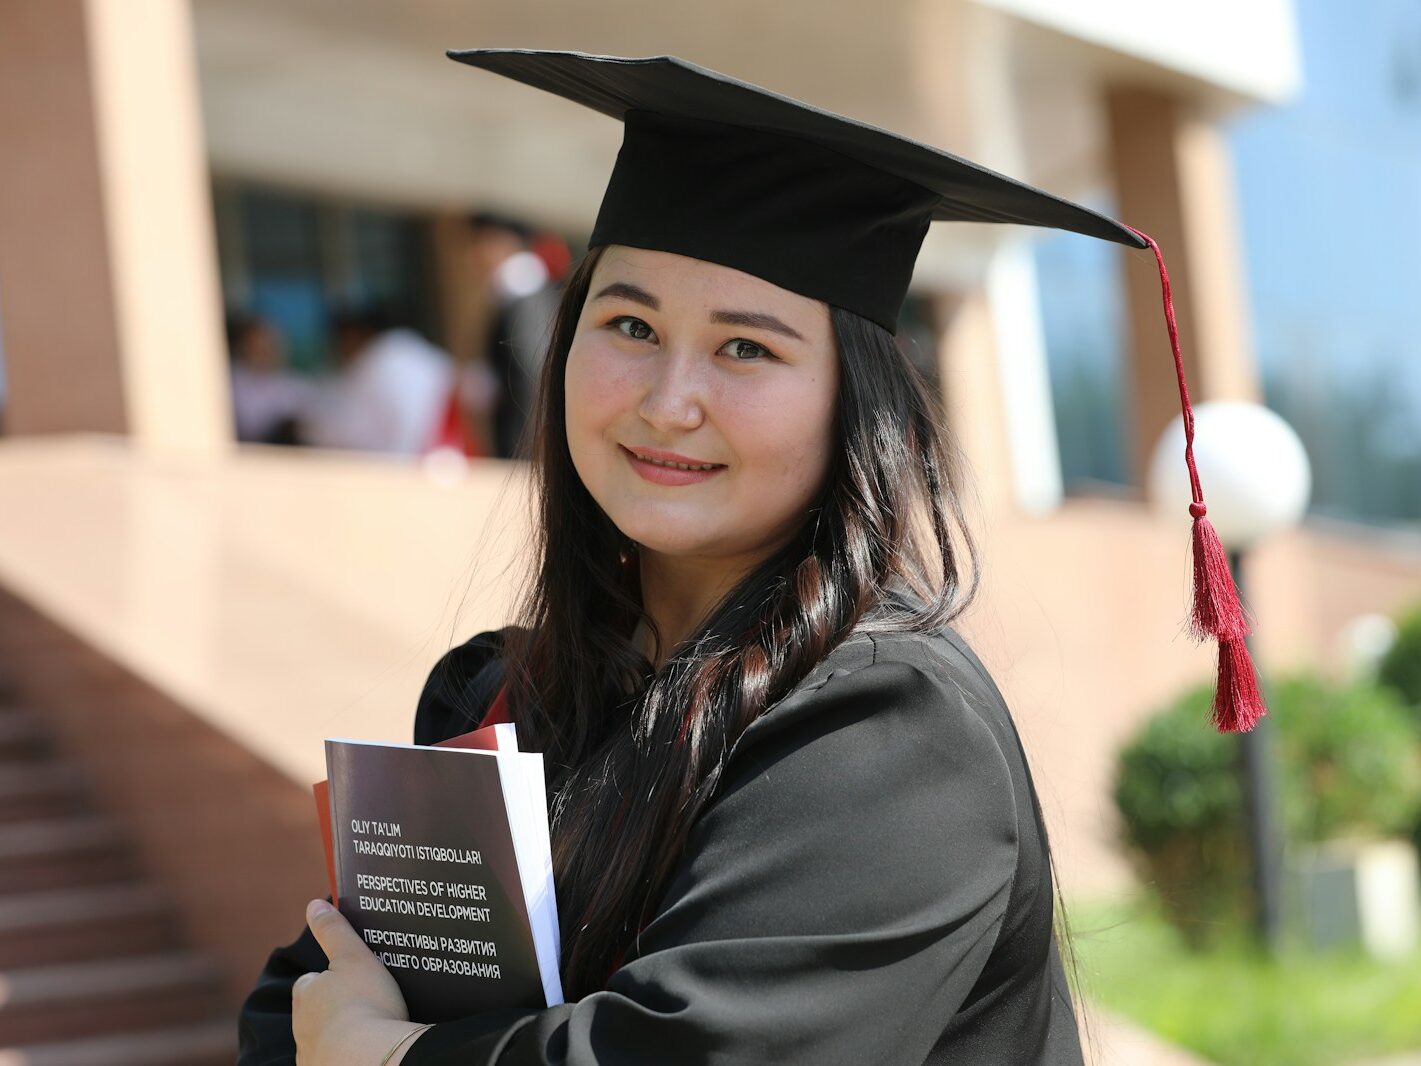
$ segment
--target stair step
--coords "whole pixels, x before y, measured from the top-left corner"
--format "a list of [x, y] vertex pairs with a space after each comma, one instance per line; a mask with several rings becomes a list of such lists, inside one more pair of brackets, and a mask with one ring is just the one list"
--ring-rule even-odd
[[204, 957], [184, 951], [132, 958], [51, 965], [8, 970], [0, 980], [6, 991], [0, 1006], [0, 1047], [42, 1043], [61, 1037], [81, 1038], [142, 1031], [210, 1020], [220, 1013], [221, 972]]
[[85, 777], [76, 765], [58, 760], [0, 764], [0, 825], [38, 818], [55, 818], [80, 814], [90, 805]]
[[135, 863], [130, 841], [116, 822], [96, 815], [53, 819], [37, 819], [10, 825], [0, 825], [0, 894], [36, 892], [129, 880], [133, 879]]
[[237, 1051], [236, 1026], [232, 1020], [217, 1020], [202, 1024], [61, 1042], [0, 1049], [0, 1066], [231, 1066]]
[[52, 752], [51, 737], [38, 718], [29, 712], [12, 708], [0, 708], [0, 762], [9, 762], [34, 758]]
[[159, 953], [177, 946], [179, 936], [173, 901], [164, 892], [140, 882], [0, 896], [0, 961], [7, 969]]

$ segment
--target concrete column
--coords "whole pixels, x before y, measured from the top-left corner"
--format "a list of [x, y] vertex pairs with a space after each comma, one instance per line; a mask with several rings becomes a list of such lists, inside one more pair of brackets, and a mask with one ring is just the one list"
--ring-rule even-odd
[[979, 507], [978, 522], [986, 521], [1014, 506], [1012, 462], [997, 363], [993, 356], [996, 344], [991, 310], [985, 290], [976, 287], [960, 295], [946, 294], [937, 297], [937, 319], [943, 324], [938, 352], [939, 374], [944, 398], [945, 418], [967, 460], [971, 487], [965, 503]]
[[14, 0], [0, 7], [0, 141], [8, 149], [0, 154], [0, 305], [4, 313], [11, 435], [90, 431], [128, 433], [143, 450], [165, 454], [213, 454], [227, 449], [233, 441], [221, 302], [189, 11], [186, 0]]
[[0, 320], [3, 324], [7, 387], [6, 433], [10, 435], [81, 431], [124, 433], [128, 431], [106, 234], [84, 4], [74, 0], [13, 0], [0, 7]]
[[[1168, 268], [1191, 402], [1231, 399], [1261, 401], [1261, 388], [1248, 313], [1233, 175], [1223, 132], [1174, 96], [1152, 89], [1115, 86], [1104, 97], [1118, 204], [1117, 216], [1157, 240]], [[1181, 409], [1163, 309], [1159, 276], [1151, 251], [1124, 254], [1127, 319], [1127, 429], [1133, 482], [1143, 487], [1150, 453], [1168, 423]]]

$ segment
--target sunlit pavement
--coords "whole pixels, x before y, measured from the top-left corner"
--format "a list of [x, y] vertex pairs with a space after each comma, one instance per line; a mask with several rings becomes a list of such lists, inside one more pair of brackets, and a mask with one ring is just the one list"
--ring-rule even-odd
[[1092, 1066], [1212, 1066], [1208, 1061], [1167, 1042], [1123, 1017], [1108, 1012], [1096, 1004], [1089, 1007], [1091, 1026], [1090, 1042], [1087, 1052], [1087, 1062]]

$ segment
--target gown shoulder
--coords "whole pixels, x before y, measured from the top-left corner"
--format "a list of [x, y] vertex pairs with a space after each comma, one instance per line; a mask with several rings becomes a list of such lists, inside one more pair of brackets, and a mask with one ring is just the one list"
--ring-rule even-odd
[[414, 743], [429, 745], [467, 731], [479, 725], [502, 684], [504, 677], [504, 661], [501, 653], [512, 627], [480, 632], [444, 653], [431, 669], [417, 702], [413, 734]]
[[1011, 719], [990, 677], [955, 633], [854, 633], [736, 739], [711, 802], [694, 824], [658, 908], [604, 988], [571, 1003], [539, 1010], [488, 1011], [428, 1028], [407, 1048], [406, 1066], [583, 1066], [676, 1061], [732, 1066], [748, 1064], [1022, 1064], [1062, 1066], [1081, 1062], [1069, 995], [1051, 937], [1051, 899], [1034, 799]]

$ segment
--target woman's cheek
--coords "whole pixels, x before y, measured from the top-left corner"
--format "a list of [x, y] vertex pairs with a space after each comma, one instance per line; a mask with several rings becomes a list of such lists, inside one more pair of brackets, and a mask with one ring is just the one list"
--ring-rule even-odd
[[599, 432], [636, 405], [636, 360], [631, 360], [609, 343], [593, 339], [570, 354], [568, 378], [568, 402], [570, 411], [575, 401], [584, 421]]
[[735, 439], [745, 444], [753, 459], [752, 466], [766, 483], [765, 490], [776, 492], [783, 506], [794, 506], [799, 499], [813, 494], [827, 466], [827, 454], [831, 444], [831, 416], [825, 409], [827, 401], [819, 395], [806, 395], [803, 389], [781, 395], [763, 395], [741, 398], [723, 409], [735, 413]]
[[569, 440], [583, 440], [596, 434], [603, 420], [602, 407], [606, 401], [605, 390], [599, 388], [596, 366], [598, 361], [595, 352], [582, 348], [576, 348], [570, 353], [565, 376], [566, 399], [565, 416]]
[[569, 356], [565, 377], [565, 426], [569, 449], [574, 466], [585, 485], [592, 489], [599, 479], [596, 454], [599, 431], [600, 414], [594, 409], [598, 398], [585, 354], [575, 349]]

